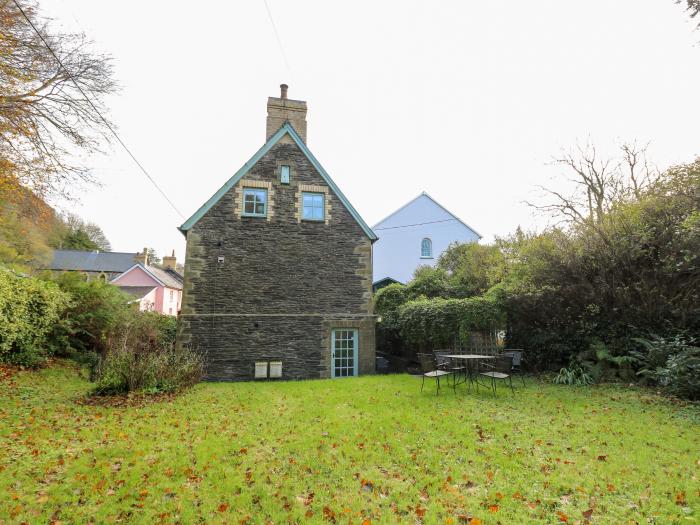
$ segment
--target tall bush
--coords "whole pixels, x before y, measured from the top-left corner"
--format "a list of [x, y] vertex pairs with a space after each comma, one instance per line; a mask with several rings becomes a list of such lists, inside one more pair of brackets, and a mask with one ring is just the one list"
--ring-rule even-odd
[[453, 345], [456, 342], [467, 341], [469, 332], [476, 331], [488, 331], [502, 328], [504, 317], [496, 298], [492, 296], [482, 296], [464, 299], [421, 299], [407, 302], [396, 310], [394, 322], [405, 344], [415, 349], [431, 349]]
[[55, 324], [69, 304], [70, 297], [55, 284], [28, 277], [19, 276], [7, 270], [0, 268], [0, 361], [12, 364], [33, 367], [39, 365], [52, 354], [47, 344], [47, 339]]
[[132, 309], [128, 303], [130, 298], [116, 286], [99, 280], [85, 281], [78, 273], [68, 272], [51, 279], [71, 298], [70, 305], [63, 313], [59, 321], [54, 324], [50, 339], [53, 350], [58, 356], [84, 356], [91, 353], [103, 354], [123, 329], [124, 324], [132, 313]]

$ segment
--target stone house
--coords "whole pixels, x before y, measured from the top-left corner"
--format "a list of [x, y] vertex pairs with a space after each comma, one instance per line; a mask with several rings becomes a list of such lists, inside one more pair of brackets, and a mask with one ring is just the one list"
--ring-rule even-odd
[[375, 319], [372, 312], [372, 244], [377, 238], [307, 147], [306, 102], [287, 99], [287, 86], [282, 84], [280, 97], [269, 97], [267, 107], [266, 143], [180, 228], [187, 241], [182, 307], [178, 327], [178, 344], [190, 346], [205, 355], [208, 380], [243, 380], [266, 377], [294, 379], [344, 377], [375, 372]]

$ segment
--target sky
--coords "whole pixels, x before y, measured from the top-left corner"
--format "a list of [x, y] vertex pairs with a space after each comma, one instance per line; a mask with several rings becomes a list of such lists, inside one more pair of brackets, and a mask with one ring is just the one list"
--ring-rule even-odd
[[550, 219], [536, 214], [523, 201], [542, 201], [538, 186], [568, 189], [567, 172], [551, 164], [553, 156], [589, 141], [609, 156], [623, 140], [649, 144], [649, 157], [659, 168], [693, 160], [700, 152], [700, 32], [674, 0], [549, 0], [489, 2], [439, 1], [267, 1], [280, 39], [279, 46], [264, 0], [224, 2], [40, 0], [42, 11], [65, 29], [85, 32], [98, 51], [111, 54], [120, 91], [107, 101], [121, 137], [185, 217], [179, 217], [116, 143], [103, 154], [87, 159], [101, 185], [81, 191], [78, 203], [63, 206], [102, 227], [115, 250], [134, 252], [148, 245], [161, 254], [174, 250], [182, 262], [186, 240], [176, 228], [191, 215], [264, 144], [267, 96], [279, 96], [279, 83], [289, 83], [289, 98], [308, 101], [308, 147], [370, 226], [424, 190], [482, 234], [484, 243], [516, 229], [543, 229]]

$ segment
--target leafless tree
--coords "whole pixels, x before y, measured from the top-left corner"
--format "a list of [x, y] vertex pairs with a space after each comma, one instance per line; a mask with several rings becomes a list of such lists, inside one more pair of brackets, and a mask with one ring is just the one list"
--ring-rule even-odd
[[540, 186], [549, 202], [541, 204], [527, 202], [529, 206], [546, 213], [563, 222], [571, 224], [596, 226], [600, 224], [608, 212], [618, 203], [640, 199], [646, 189], [658, 179], [659, 173], [648, 161], [646, 156], [647, 146], [640, 146], [635, 142], [620, 145], [620, 159], [599, 158], [596, 147], [590, 144], [583, 146], [579, 145], [572, 151], [566, 151], [560, 156], [553, 159], [552, 164], [564, 167], [569, 175], [568, 180], [573, 183], [574, 189], [569, 193]]
[[[686, 10], [688, 11], [690, 18], [694, 19], [700, 15], [700, 0], [676, 0], [676, 4], [687, 5]], [[700, 23], [699, 26], [700, 28]]]
[[38, 33], [26, 19], [13, 0], [0, 0], [0, 145], [0, 157], [4, 161], [0, 175], [6, 177], [15, 177], [23, 185], [42, 195], [67, 195], [73, 185], [92, 181], [89, 171], [77, 160], [77, 154], [98, 151], [107, 140], [108, 126], [99, 113], [106, 114], [105, 97], [116, 89], [109, 57], [93, 52], [84, 34], [61, 33], [51, 29], [51, 20], [40, 17], [34, 0], [19, 0], [21, 8], [37, 29]]

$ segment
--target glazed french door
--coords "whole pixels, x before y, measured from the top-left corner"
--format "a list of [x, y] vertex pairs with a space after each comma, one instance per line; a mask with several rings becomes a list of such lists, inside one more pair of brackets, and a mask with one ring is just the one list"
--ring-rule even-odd
[[331, 333], [331, 372], [333, 378], [356, 376], [358, 373], [358, 329], [344, 328], [342, 329], [333, 329]]

